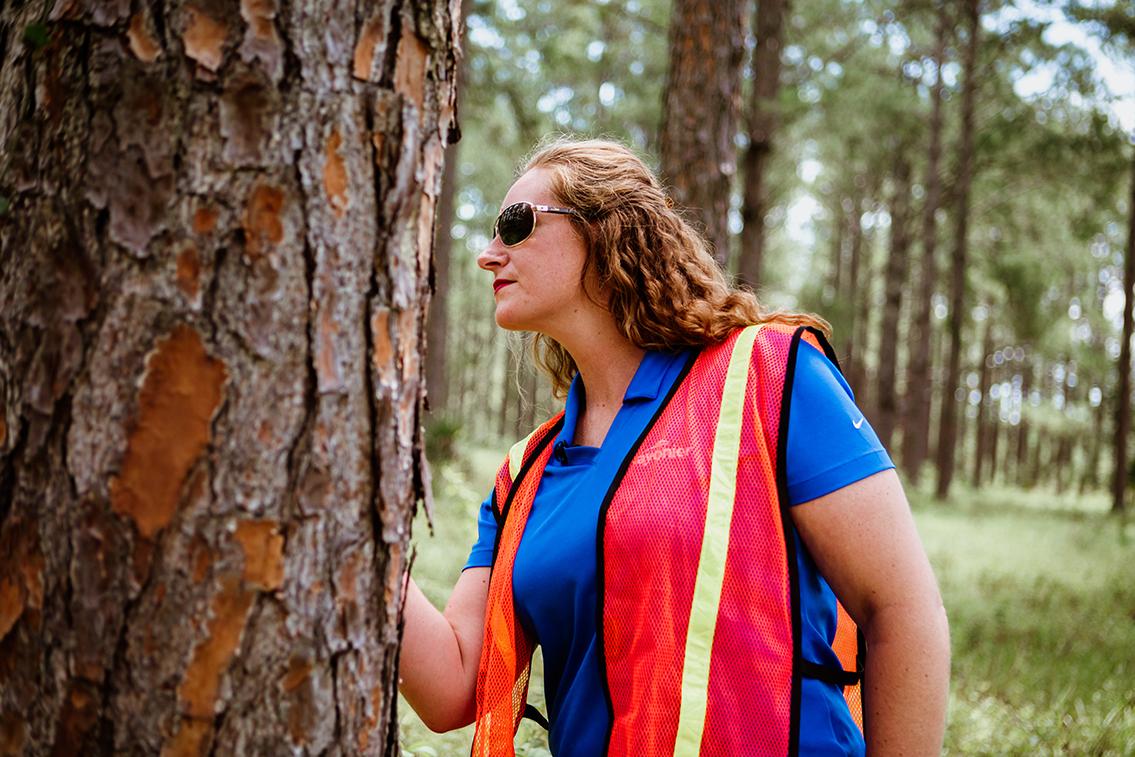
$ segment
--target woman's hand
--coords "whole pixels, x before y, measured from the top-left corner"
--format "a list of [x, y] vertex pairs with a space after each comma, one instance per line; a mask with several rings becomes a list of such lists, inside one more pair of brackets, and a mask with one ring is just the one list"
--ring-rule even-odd
[[490, 568], [468, 568], [460, 575], [443, 614], [435, 608], [411, 579], [408, 584], [408, 594], [404, 613], [405, 627], [400, 656], [400, 690], [426, 726], [438, 733], [466, 726], [474, 720], [476, 711], [475, 689], [483, 638], [483, 628], [489, 581]]
[[864, 696], [867, 751], [869, 755], [939, 755], [944, 733], [949, 674], [949, 641], [947, 621], [938, 588], [896, 472], [888, 469], [809, 502], [790, 508], [798, 531], [821, 573], [866, 636], [867, 650]]

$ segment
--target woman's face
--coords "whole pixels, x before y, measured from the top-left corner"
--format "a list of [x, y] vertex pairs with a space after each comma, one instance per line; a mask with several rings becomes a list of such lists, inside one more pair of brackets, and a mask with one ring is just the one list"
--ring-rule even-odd
[[[573, 226], [570, 216], [537, 211], [534, 233], [518, 244], [508, 247], [496, 236], [477, 258], [479, 266], [493, 274], [492, 293], [496, 303], [495, 318], [498, 325], [505, 329], [535, 331], [555, 338], [585, 311], [597, 306], [587, 298], [581, 285], [581, 276], [587, 255], [585, 243]], [[561, 206], [549, 190], [550, 171], [537, 168], [527, 172], [512, 185], [501, 204], [501, 209], [520, 201], [553, 206]]]

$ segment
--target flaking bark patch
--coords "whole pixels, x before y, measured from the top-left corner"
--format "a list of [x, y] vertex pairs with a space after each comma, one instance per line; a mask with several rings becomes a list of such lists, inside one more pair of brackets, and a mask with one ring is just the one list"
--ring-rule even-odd
[[176, 278], [179, 288], [192, 300], [196, 299], [199, 289], [200, 262], [196, 247], [192, 244], [187, 244], [178, 255], [176, 263]]
[[164, 745], [161, 751], [161, 757], [199, 757], [202, 753], [212, 729], [211, 722], [204, 720], [183, 719], [178, 731], [172, 739]]
[[22, 615], [29, 610], [37, 615], [35, 626], [39, 626], [39, 612], [42, 608], [44, 591], [43, 580], [44, 560], [39, 548], [36, 530], [34, 523], [16, 515], [6, 521], [0, 534], [0, 641], [4, 638]]
[[395, 90], [400, 94], [410, 99], [421, 109], [424, 103], [424, 91], [428, 58], [428, 49], [423, 41], [413, 29], [408, 26], [403, 26], [403, 31], [398, 43], [394, 79]]
[[338, 129], [333, 129], [327, 143], [323, 176], [325, 190], [329, 204], [337, 217], [343, 217], [348, 204], [347, 188], [348, 180], [346, 166], [339, 152], [343, 140]]
[[223, 61], [223, 50], [228, 31], [226, 27], [197, 7], [189, 7], [186, 12], [186, 28], [182, 38], [186, 55], [202, 67], [214, 73], [219, 69]]
[[120, 476], [113, 477], [110, 484], [111, 503], [115, 511], [132, 519], [143, 537], [150, 538], [169, 523], [177, 508], [179, 491], [188, 471], [209, 442], [211, 419], [220, 403], [226, 372], [224, 364], [208, 355], [196, 331], [181, 324], [147, 356], [146, 368], [139, 397], [137, 419], [129, 438]]
[[220, 591], [214, 596], [206, 638], [196, 647], [184, 677], [178, 689], [178, 697], [184, 714], [191, 718], [212, 718], [220, 687], [221, 679], [239, 645], [246, 623], [254, 594], [242, 586], [240, 577], [230, 573], [222, 578]]
[[282, 586], [284, 571], [283, 550], [284, 540], [279, 531], [279, 524], [274, 520], [240, 521], [235, 532], [235, 538], [243, 551], [245, 564], [243, 578], [249, 585], [262, 590], [273, 590]]
[[353, 62], [353, 76], [359, 80], [368, 81], [378, 81], [381, 77], [381, 69], [375, 73], [374, 64], [376, 60], [381, 63], [385, 55], [389, 5], [383, 4], [365, 23], [361, 31], [355, 48]]
[[253, 190], [247, 203], [243, 223], [246, 253], [251, 260], [256, 260], [265, 254], [269, 248], [278, 245], [283, 239], [283, 224], [281, 220], [285, 199], [283, 191], [277, 187], [266, 184], [258, 184]]
[[130, 49], [137, 58], [144, 63], [151, 63], [159, 57], [162, 51], [161, 47], [155, 38], [145, 11], [138, 11], [131, 19], [127, 34]]
[[215, 208], [208, 206], [202, 206], [196, 209], [193, 219], [193, 231], [199, 235], [206, 235], [212, 232], [216, 226], [218, 217], [218, 213]]

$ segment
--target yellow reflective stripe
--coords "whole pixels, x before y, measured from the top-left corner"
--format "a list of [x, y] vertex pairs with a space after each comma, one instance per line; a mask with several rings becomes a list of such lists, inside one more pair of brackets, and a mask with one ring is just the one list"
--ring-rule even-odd
[[[510, 483], [515, 481], [523, 462], [524, 453], [531, 438], [536, 434], [540, 427], [538, 427], [522, 440], [513, 445], [508, 454], [510, 478]], [[499, 503], [502, 508], [504, 503]]]
[[736, 340], [727, 371], [714, 441], [705, 525], [688, 625], [682, 676], [680, 710], [674, 755], [695, 755], [699, 753], [705, 723], [711, 653], [723, 582], [731, 520], [733, 512], [742, 424], [750, 359], [755, 339], [761, 326], [746, 327]]

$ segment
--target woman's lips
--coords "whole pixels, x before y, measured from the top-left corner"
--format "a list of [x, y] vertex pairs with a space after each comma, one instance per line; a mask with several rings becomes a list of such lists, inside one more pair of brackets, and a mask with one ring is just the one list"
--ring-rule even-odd
[[515, 282], [511, 280], [500, 279], [493, 282], [494, 293], [498, 292], [502, 288]]

